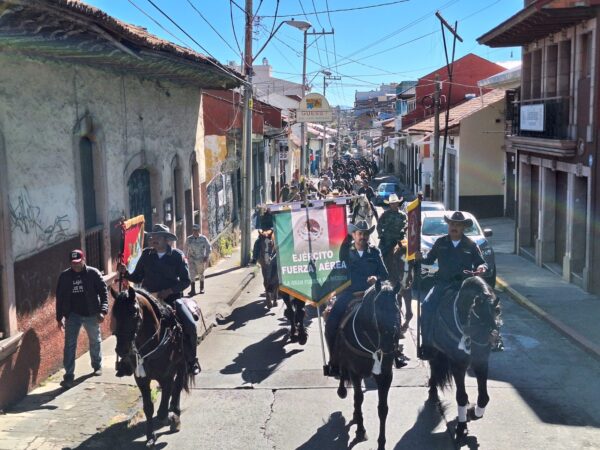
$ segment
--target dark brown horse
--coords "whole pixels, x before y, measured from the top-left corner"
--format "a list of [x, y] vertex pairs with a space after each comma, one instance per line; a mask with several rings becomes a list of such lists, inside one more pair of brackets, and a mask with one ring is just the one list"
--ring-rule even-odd
[[[456, 387], [456, 399], [458, 406], [458, 420], [455, 437], [458, 442], [467, 434], [467, 420], [476, 420], [482, 418], [489, 399], [487, 390], [488, 362], [492, 345], [497, 338], [499, 328], [501, 324], [499, 300], [486, 282], [477, 275], [464, 280], [459, 291], [447, 292], [438, 309], [434, 319], [433, 338], [434, 354], [430, 362], [431, 375], [429, 382], [429, 391], [430, 399], [438, 399], [437, 388], [443, 388], [450, 384], [453, 377]], [[469, 366], [473, 371], [477, 379], [478, 395], [476, 406], [468, 408], [468, 397], [465, 385], [465, 376]]]
[[268, 230], [264, 231], [259, 231], [262, 241], [260, 242], [259, 251], [258, 262], [260, 265], [263, 278], [263, 283], [265, 291], [267, 307], [271, 308], [277, 305], [277, 301], [279, 293], [279, 280], [277, 270], [277, 257], [274, 238], [273, 230]]
[[171, 431], [180, 431], [180, 398], [182, 389], [189, 393], [189, 388], [193, 381], [193, 375], [188, 373], [187, 366], [183, 353], [183, 335], [180, 325], [176, 322], [175, 313], [170, 307], [162, 305], [147, 292], [130, 287], [118, 293], [111, 288], [111, 293], [115, 299], [112, 309], [112, 318], [111, 327], [117, 339], [116, 349], [117, 357], [117, 376], [126, 376], [133, 375], [142, 395], [144, 412], [146, 417], [146, 445], [150, 447], [155, 444], [156, 438], [152, 421], [154, 410], [150, 386], [151, 379], [158, 381], [162, 392], [160, 404], [156, 415], [161, 424], [170, 424]]
[[382, 283], [378, 282], [366, 291], [362, 300], [352, 308], [343, 320], [338, 333], [335, 346], [335, 358], [339, 363], [341, 375], [338, 390], [338, 396], [344, 399], [347, 395], [346, 382], [350, 381], [353, 385], [354, 397], [354, 406], [353, 423], [357, 424], [356, 441], [366, 440], [366, 432], [363, 421], [362, 406], [364, 397], [361, 385], [363, 379], [373, 376], [377, 385], [379, 402], [378, 409], [380, 424], [378, 440], [378, 450], [385, 449], [386, 422], [388, 411], [387, 399], [393, 376], [392, 368], [396, 343], [400, 332], [398, 324], [399, 311], [396, 299], [398, 288], [394, 289], [389, 282]]
[[395, 287], [400, 286], [399, 297], [404, 305], [404, 321], [401, 327], [402, 331], [406, 331], [413, 316], [411, 305], [412, 301], [412, 292], [411, 288], [413, 279], [412, 271], [406, 256], [406, 247], [403, 241], [399, 241], [384, 257], [384, 262], [389, 274], [389, 280]]

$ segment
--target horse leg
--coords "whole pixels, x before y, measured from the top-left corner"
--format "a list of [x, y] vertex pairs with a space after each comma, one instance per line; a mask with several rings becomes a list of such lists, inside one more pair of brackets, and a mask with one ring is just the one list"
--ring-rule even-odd
[[161, 399], [159, 407], [157, 411], [157, 419], [161, 425], [166, 425], [168, 418], [168, 410], [169, 402], [171, 395], [172, 391], [173, 383], [172, 377], [166, 377], [159, 382], [161, 389]]
[[284, 311], [284, 315], [288, 320], [290, 324], [289, 340], [294, 343], [297, 339], [296, 332], [295, 318], [295, 314], [293, 304], [293, 300], [286, 293], [282, 297], [286, 307]]
[[184, 377], [187, 375], [185, 369], [182, 365], [178, 369], [174, 379], [173, 384], [170, 406], [170, 410], [172, 413], [169, 419], [170, 421], [170, 431], [175, 432], [179, 431], [181, 427], [180, 414], [181, 416], [180, 403], [181, 392], [183, 388]]
[[466, 367], [460, 366], [453, 364], [452, 367], [452, 372], [456, 388], [456, 399], [458, 407], [458, 421], [456, 429], [456, 434], [455, 436], [456, 442], [460, 442], [468, 434], [467, 421], [468, 395], [466, 391], [465, 383]]
[[153, 447], [156, 442], [156, 436], [154, 432], [152, 420], [154, 412], [154, 406], [151, 398], [150, 379], [149, 377], [141, 378], [135, 377], [136, 382], [141, 392], [143, 401], [143, 409], [145, 414], [146, 420], [146, 436], [147, 440], [146, 445], [148, 447]]
[[378, 443], [378, 450], [384, 450], [386, 441], [386, 421], [388, 413], [388, 395], [392, 380], [391, 367], [389, 373], [383, 373], [375, 377], [378, 389], [378, 413], [380, 424]]
[[489, 397], [487, 389], [488, 369], [488, 360], [484, 361], [472, 366], [477, 379], [478, 393], [477, 405], [468, 409], [468, 420], [478, 420], [483, 417], [486, 407], [489, 402]]
[[408, 329], [410, 321], [413, 317], [412, 306], [412, 298], [411, 289], [402, 289], [401, 292], [401, 297], [402, 297], [405, 309], [405, 321], [402, 327], [404, 331]]
[[434, 368], [430, 361], [430, 376], [428, 382], [428, 401], [431, 401], [435, 402], [439, 401], [439, 397], [434, 375]]
[[353, 385], [354, 397], [354, 405], [353, 422], [357, 425], [356, 436], [356, 441], [362, 441], [367, 440], [366, 430], [364, 427], [362, 409], [362, 404], [364, 399], [364, 395], [362, 390], [361, 381], [361, 377], [355, 374], [351, 374], [351, 380]]
[[276, 283], [271, 293], [272, 297], [272, 302], [273, 306], [277, 306], [278, 296], [278, 287]]
[[307, 341], [307, 333], [304, 325], [305, 309], [305, 303], [300, 300], [294, 299], [295, 308], [295, 312], [294, 321], [298, 329], [298, 340], [300, 345], [305, 345]]
[[340, 375], [339, 385], [337, 391], [338, 397], [341, 399], [345, 399], [347, 396], [346, 380], [341, 376]]

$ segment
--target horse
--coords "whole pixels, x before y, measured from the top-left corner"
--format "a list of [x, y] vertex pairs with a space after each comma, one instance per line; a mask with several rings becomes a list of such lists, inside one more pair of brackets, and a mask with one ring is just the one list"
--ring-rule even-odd
[[371, 206], [371, 204], [367, 197], [363, 194], [358, 197], [355, 202], [353, 207], [352, 216], [352, 223], [355, 223], [361, 220], [365, 220], [371, 228], [375, 213]]
[[386, 422], [388, 411], [387, 399], [393, 376], [392, 368], [397, 340], [400, 333], [398, 322], [399, 311], [396, 298], [400, 286], [393, 288], [390, 282], [378, 282], [364, 293], [362, 300], [350, 307], [339, 328], [334, 348], [335, 358], [339, 365], [341, 374], [337, 394], [342, 399], [347, 396], [346, 382], [352, 382], [354, 393], [354, 410], [352, 422], [357, 425], [356, 441], [367, 440], [363, 421], [362, 406], [364, 397], [361, 385], [362, 380], [372, 375], [377, 385], [378, 393], [378, 412], [380, 423], [378, 441], [378, 450], [385, 449]]
[[391, 249], [387, 255], [384, 255], [384, 263], [388, 271], [389, 276], [389, 280], [395, 287], [400, 285], [399, 297], [403, 300], [405, 312], [404, 315], [404, 321], [401, 327], [401, 331], [406, 331], [413, 316], [411, 304], [412, 302], [412, 291], [411, 289], [413, 278], [412, 270], [407, 260], [405, 241], [398, 241], [396, 245]]
[[305, 310], [305, 303], [301, 300], [295, 298], [284, 292], [282, 298], [286, 306], [284, 313], [284, 316], [288, 319], [290, 326], [289, 338], [291, 342], [297, 342], [301, 345], [305, 345], [308, 337], [304, 324]]
[[111, 288], [111, 293], [115, 300], [112, 310], [111, 328], [117, 339], [116, 349], [117, 359], [117, 377], [133, 375], [143, 397], [143, 408], [146, 419], [146, 446], [153, 447], [156, 441], [152, 420], [154, 412], [150, 386], [151, 380], [158, 381], [162, 392], [160, 404], [157, 413], [158, 421], [164, 425], [169, 424], [171, 432], [179, 431], [181, 426], [180, 415], [181, 415], [180, 400], [182, 389], [188, 393], [194, 378], [193, 374], [189, 373], [183, 351], [183, 332], [175, 317], [175, 312], [170, 308], [161, 304], [144, 290], [129, 288], [118, 293]]
[[[490, 397], [487, 392], [488, 362], [493, 342], [497, 338], [499, 328], [501, 324], [499, 300], [486, 282], [478, 276], [473, 276], [464, 280], [457, 294], [452, 290], [453, 300], [445, 296], [435, 314], [432, 343], [434, 348], [430, 365], [429, 396], [431, 400], [438, 400], [437, 388], [443, 389], [451, 383], [452, 377], [456, 386], [456, 399], [458, 407], [458, 421], [455, 433], [456, 442], [460, 441], [467, 435], [467, 420], [477, 420], [482, 418]], [[473, 370], [477, 380], [478, 390], [477, 406], [468, 408], [468, 397], [465, 386], [465, 376], [469, 366]]]
[[273, 230], [264, 230], [259, 232], [262, 238], [262, 241], [259, 250], [258, 262], [260, 265], [263, 278], [263, 283], [265, 290], [267, 308], [271, 308], [277, 305], [277, 301], [279, 289], [279, 279], [277, 269], [276, 251], [275, 246]]

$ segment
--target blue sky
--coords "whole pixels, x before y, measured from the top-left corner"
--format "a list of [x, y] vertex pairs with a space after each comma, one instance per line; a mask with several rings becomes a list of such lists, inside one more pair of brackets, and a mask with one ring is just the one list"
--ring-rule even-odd
[[[395, 0], [279, 0], [278, 22], [293, 18], [311, 22], [316, 31], [335, 29], [335, 34], [321, 37], [308, 48], [307, 77], [312, 82], [313, 90], [322, 91], [323, 76], [319, 71], [326, 69], [342, 77], [341, 81], [331, 82], [327, 89], [327, 97], [333, 105], [353, 105], [355, 90], [364, 91], [374, 89], [381, 83], [415, 79], [445, 65], [444, 49], [439, 21], [434, 14], [437, 9], [451, 25], [458, 20], [458, 32], [465, 41], [456, 45], [456, 59], [471, 52], [493, 61], [503, 63], [520, 61], [520, 48], [493, 49], [476, 44], [477, 38], [523, 8], [523, 0], [409, 0], [385, 6], [351, 11], [313, 14], [320, 11], [354, 8], [391, 2]], [[214, 57], [224, 63], [241, 59], [234, 35], [234, 30], [243, 51], [244, 14], [236, 5], [244, 6], [245, 0], [170, 0], [151, 0], [157, 5]], [[205, 53], [170, 22], [147, 0], [83, 0], [126, 22], [142, 26], [158, 36]], [[265, 56], [273, 68], [273, 76], [301, 83], [302, 61], [302, 31], [284, 25], [256, 60], [259, 65]], [[255, 52], [263, 45], [272, 27], [277, 0], [253, 0], [255, 13], [259, 18], [255, 21], [253, 47]], [[200, 12], [212, 24], [216, 32], [202, 19]], [[233, 27], [231, 18], [230, 5], [233, 13]]]

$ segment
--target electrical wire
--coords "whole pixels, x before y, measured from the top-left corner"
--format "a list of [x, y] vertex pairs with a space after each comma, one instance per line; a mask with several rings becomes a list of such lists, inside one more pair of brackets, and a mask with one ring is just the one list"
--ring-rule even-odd
[[239, 42], [235, 28], [233, 14], [233, 4], [232, 0], [230, 0], [229, 6], [230, 12], [230, 16], [231, 26], [236, 45], [238, 49], [240, 54], [242, 54], [243, 53]]
[[242, 55], [236, 51], [233, 47], [222, 35], [206, 18], [202, 13], [201, 11], [197, 9], [195, 5], [190, 1], [192, 0], [187, 0], [188, 3], [196, 12], [209, 26], [218, 36], [234, 53], [237, 57]]
[[[394, 1], [371, 5], [367, 5], [358, 7], [337, 9], [333, 10], [329, 10], [329, 8], [325, 10], [312, 13], [308, 13], [308, 15], [316, 15], [326, 13], [332, 13], [353, 11], [388, 6], [400, 3], [408, 2], [410, 0], [396, 0]], [[300, 16], [303, 13], [297, 13], [295, 14], [280, 15], [280, 18]], [[273, 16], [261, 16], [267, 18]]]

